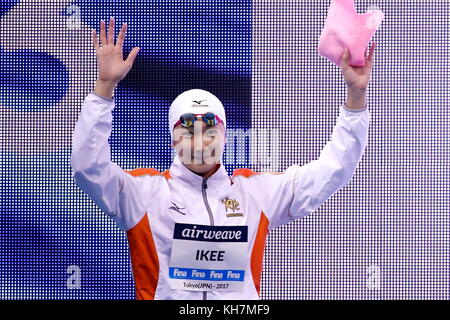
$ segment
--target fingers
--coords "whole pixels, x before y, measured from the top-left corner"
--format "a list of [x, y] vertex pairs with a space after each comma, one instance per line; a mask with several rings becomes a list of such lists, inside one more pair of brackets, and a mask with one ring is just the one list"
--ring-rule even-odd
[[[114, 44], [115, 25], [115, 21], [114, 17], [110, 17], [108, 28], [108, 31], [106, 31], [106, 22], [102, 19], [100, 22], [100, 36], [101, 46], [104, 46], [108, 44]], [[118, 37], [118, 40], [117, 44], [123, 45], [124, 37], [127, 27], [126, 22], [122, 27]], [[97, 49], [99, 46], [96, 31], [95, 33], [95, 29], [93, 33], [93, 37], [94, 47]]]
[[373, 63], [374, 49], [375, 51], [376, 43], [374, 42], [373, 41], [370, 49], [370, 52], [368, 56], [368, 58], [367, 58], [370, 63]]
[[119, 33], [116, 45], [120, 47], [122, 47], [124, 42], [125, 35], [127, 28], [127, 23], [124, 23]]
[[349, 61], [348, 63], [349, 57], [349, 51], [346, 47], [345, 49], [341, 59], [341, 68], [343, 72], [349, 68]]
[[96, 30], [94, 29], [92, 29], [92, 39], [93, 45], [96, 51], [97, 49], [98, 51], [99, 47], [98, 40]]
[[100, 25], [100, 35], [101, 45], [104, 46], [108, 44], [106, 36], [106, 30], [105, 21], [103, 20], [101, 20]]
[[108, 29], [108, 44], [110, 44], [114, 45], [114, 35], [115, 29], [114, 31], [115, 25], [115, 21], [114, 17], [110, 17]]
[[125, 62], [130, 63], [131, 65], [133, 64], [136, 57], [140, 49], [139, 47], [134, 47], [136, 48], [133, 48], [131, 52], [129, 54]]

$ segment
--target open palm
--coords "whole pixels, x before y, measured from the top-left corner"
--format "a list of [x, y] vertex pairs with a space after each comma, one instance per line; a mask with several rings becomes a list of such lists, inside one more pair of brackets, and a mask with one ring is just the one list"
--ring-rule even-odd
[[115, 20], [111, 17], [109, 21], [108, 34], [106, 31], [105, 21], [101, 19], [100, 26], [100, 43], [99, 45], [97, 34], [94, 29], [92, 33], [92, 40], [96, 53], [99, 71], [99, 78], [101, 81], [117, 83], [123, 79], [130, 70], [137, 55], [140, 49], [139, 47], [134, 47], [125, 61], [123, 58], [123, 45], [128, 24], [124, 23], [119, 33], [116, 44], [114, 44], [114, 30]]

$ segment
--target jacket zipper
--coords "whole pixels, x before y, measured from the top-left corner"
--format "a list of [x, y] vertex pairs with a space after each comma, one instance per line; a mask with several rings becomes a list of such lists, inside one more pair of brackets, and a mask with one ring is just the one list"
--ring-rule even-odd
[[207, 196], [206, 192], [207, 186], [207, 180], [205, 179], [203, 179], [202, 186], [202, 191], [203, 199], [207, 209], [209, 215], [210, 221], [211, 226], [214, 226], [214, 221], [213, 216], [211, 210], [211, 209], [207, 200]]
[[[209, 205], [207, 198], [206, 190], [207, 188], [207, 179], [203, 178], [202, 185], [202, 194], [205, 205], [207, 209], [210, 221], [210, 225], [214, 226], [214, 221], [210, 206]], [[204, 291], [203, 294], [203, 300], [207, 300], [207, 291]]]

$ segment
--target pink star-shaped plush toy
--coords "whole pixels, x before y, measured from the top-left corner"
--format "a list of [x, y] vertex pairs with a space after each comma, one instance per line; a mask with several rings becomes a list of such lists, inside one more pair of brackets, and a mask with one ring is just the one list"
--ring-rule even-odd
[[324, 28], [322, 31], [319, 42], [318, 51], [321, 56], [327, 58], [335, 64], [340, 67], [341, 59], [345, 48], [349, 49], [350, 55], [349, 64], [352, 66], [365, 66], [365, 52], [369, 42], [375, 33], [384, 17], [384, 13], [380, 10], [370, 10], [363, 14], [358, 14], [355, 8], [354, 0], [331, 0], [331, 4], [329, 8], [327, 17]]

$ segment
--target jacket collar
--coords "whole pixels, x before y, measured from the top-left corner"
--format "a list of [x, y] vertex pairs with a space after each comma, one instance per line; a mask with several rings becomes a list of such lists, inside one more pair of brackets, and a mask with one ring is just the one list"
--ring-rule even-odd
[[[178, 155], [175, 155], [172, 163], [170, 167], [170, 176], [175, 179], [178, 180], [192, 188], [202, 188], [203, 177], [193, 172], [186, 167], [179, 159]], [[228, 174], [222, 162], [216, 172], [206, 179], [208, 189], [213, 189], [226, 187], [231, 185], [231, 179]]]

